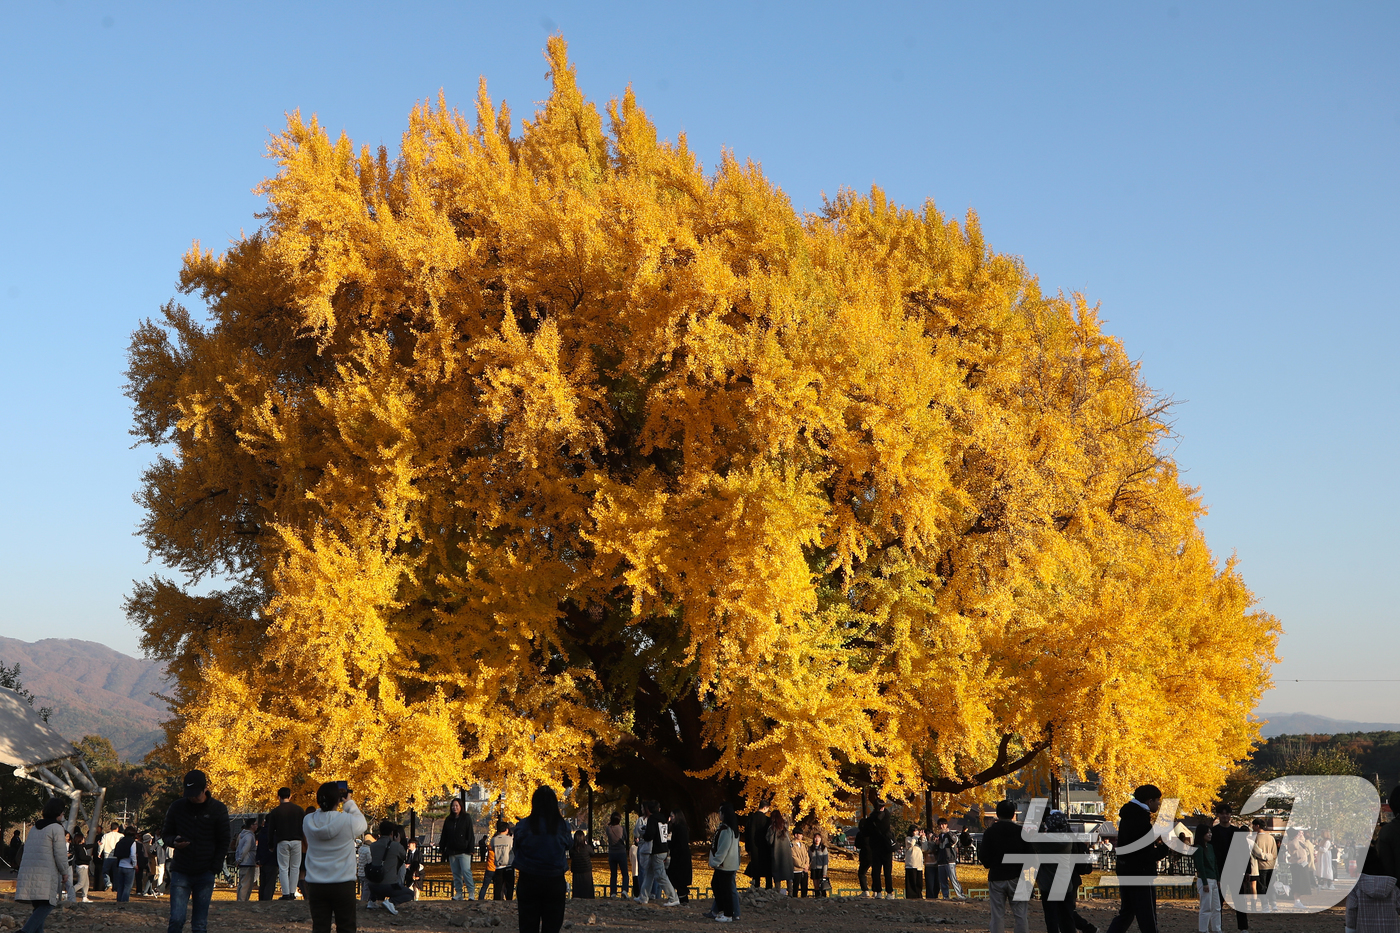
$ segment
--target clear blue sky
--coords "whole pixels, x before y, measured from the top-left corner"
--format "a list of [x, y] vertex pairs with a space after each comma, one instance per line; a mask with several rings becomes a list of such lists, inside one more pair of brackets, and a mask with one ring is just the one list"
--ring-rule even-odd
[[1400, 6], [1393, 3], [831, 4], [102, 3], [37, 1], [0, 7], [3, 221], [0, 225], [0, 306], [5, 336], [0, 574], [0, 634], [22, 638], [81, 637], [136, 654], [136, 637], [119, 610], [131, 580], [153, 571], [133, 531], [140, 516], [131, 499], [149, 450], [131, 450], [122, 374], [130, 331], [172, 296], [180, 257], [194, 238], [215, 249], [258, 224], [253, 188], [273, 167], [263, 156], [267, 138], [295, 107], [357, 141], [396, 146], [412, 104], [444, 90], [450, 102], [469, 111], [480, 74], [519, 118], [548, 93], [542, 49], [548, 32], [565, 33], [586, 94], [601, 103], [631, 84], [664, 136], [682, 132], [710, 165], [725, 146], [759, 162], [801, 209], [819, 206], [821, 193], [878, 183], [905, 205], [932, 198], [946, 213], [977, 209], [993, 247], [1022, 256], [1048, 289], [1085, 291], [1158, 391], [1177, 397], [1178, 458], [1212, 509], [1204, 527], [1218, 555], [1238, 552], [1247, 581], [1286, 627], [1277, 687], [1261, 708], [1400, 722], [1400, 683], [1290, 683], [1295, 678], [1396, 678], [1397, 540], [1397, 261], [1400, 239]]

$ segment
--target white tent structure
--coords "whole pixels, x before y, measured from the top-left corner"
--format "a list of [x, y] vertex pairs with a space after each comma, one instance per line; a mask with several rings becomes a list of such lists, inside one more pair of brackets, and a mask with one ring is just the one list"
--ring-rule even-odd
[[[72, 800], [64, 828], [70, 831], [80, 815], [91, 829], [97, 827], [105, 797], [105, 788], [100, 787], [77, 748], [51, 728], [25, 700], [12, 690], [0, 688], [0, 766], [13, 768], [14, 775], [39, 783], [50, 795], [59, 794]], [[83, 796], [91, 798], [91, 807], [84, 807]]]

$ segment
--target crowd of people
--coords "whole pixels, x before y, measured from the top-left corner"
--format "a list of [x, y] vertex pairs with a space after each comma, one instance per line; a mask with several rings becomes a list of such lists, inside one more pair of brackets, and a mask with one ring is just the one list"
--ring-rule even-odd
[[[277, 808], [244, 821], [236, 840], [230, 840], [228, 809], [211, 795], [204, 773], [188, 772], [182, 796], [168, 810], [158, 839], [118, 823], [92, 842], [64, 831], [65, 800], [52, 798], [24, 842], [14, 836], [4, 855], [20, 868], [14, 900], [34, 907], [21, 933], [41, 933], [46, 917], [62, 898], [87, 901], [89, 888], [116, 890], [118, 904], [163, 890], [171, 897], [168, 933], [181, 933], [188, 917], [193, 933], [206, 933], [212, 891], [232, 842], [238, 900], [250, 900], [256, 882], [260, 900], [305, 898], [315, 933], [353, 933], [357, 908], [389, 910], [417, 897], [425, 863], [419, 841], [389, 819], [371, 829], [344, 781], [321, 784], [314, 805], [303, 810], [283, 787]], [[472, 858], [485, 862], [479, 897], [518, 901], [521, 933], [558, 933], [568, 897], [594, 898], [591, 840], [564, 820], [555, 791], [541, 786], [532, 797], [530, 815], [513, 825], [498, 819], [494, 835], [477, 834], [471, 814], [459, 798], [451, 801], [438, 848], [451, 873], [453, 899], [477, 899]], [[1248, 930], [1250, 914], [1276, 909], [1279, 865], [1288, 867], [1288, 894], [1300, 908], [1313, 889], [1334, 887], [1338, 847], [1330, 835], [1292, 827], [1279, 839], [1259, 820], [1240, 826], [1226, 804], [1181, 839], [1196, 878], [1200, 933], [1219, 933], [1227, 905], [1239, 930]], [[1079, 884], [1093, 863], [1088, 844], [1072, 834], [1066, 814], [1052, 809], [1033, 833], [1019, 824], [1016, 804], [1001, 800], [976, 849], [987, 870], [991, 933], [1028, 933], [1030, 902], [1024, 898], [1027, 869], [1033, 872], [1047, 933], [1098, 933], [1077, 911]], [[741, 819], [727, 802], [708, 818], [708, 853], [713, 899], [704, 916], [726, 924], [739, 919], [741, 854], [747, 854], [747, 885], [794, 897], [829, 897], [831, 853], [824, 831], [811, 819], [795, 823], [765, 803]], [[615, 812], [604, 831], [612, 895], [679, 908], [693, 889], [691, 832], [684, 813], [650, 799], [629, 829]], [[862, 896], [893, 897], [893, 863], [899, 850], [904, 866], [904, 898], [964, 898], [956, 868], [971, 839], [940, 818], [936, 828], [909, 827], [900, 852], [888, 806], [878, 799], [855, 831]], [[1138, 787], [1119, 813], [1116, 866], [1121, 904], [1106, 933], [1125, 933], [1134, 923], [1142, 933], [1157, 931], [1156, 874], [1168, 851], [1155, 819], [1163, 793], [1151, 784]], [[1400, 933], [1400, 822], [1391, 821], [1364, 852], [1356, 882], [1346, 897], [1347, 927], [1356, 933]], [[1227, 898], [1220, 889], [1228, 853], [1239, 843], [1248, 850], [1241, 890]], [[1399, 786], [1390, 797], [1391, 808], [1400, 807]]]

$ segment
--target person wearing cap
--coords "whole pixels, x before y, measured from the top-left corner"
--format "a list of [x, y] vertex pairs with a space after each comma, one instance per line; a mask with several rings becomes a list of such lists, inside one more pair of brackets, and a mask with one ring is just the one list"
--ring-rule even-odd
[[[1157, 933], [1155, 889], [1151, 880], [1156, 874], [1156, 863], [1167, 854], [1166, 846], [1159, 840], [1136, 847], [1131, 845], [1154, 835], [1154, 816], [1161, 804], [1162, 792], [1156, 786], [1148, 784], [1136, 788], [1131, 799], [1120, 809], [1117, 845], [1119, 852], [1116, 861], [1117, 873], [1120, 879], [1120, 909], [1108, 928], [1108, 933], [1123, 933], [1135, 920], [1141, 933]], [[1121, 879], [1126, 876], [1149, 879], [1147, 883], [1122, 884]]]
[[185, 775], [183, 797], [175, 801], [167, 811], [161, 835], [163, 844], [175, 850], [167, 868], [170, 896], [170, 914], [167, 933], [181, 933], [188, 914], [192, 933], [207, 933], [208, 912], [217, 873], [223, 868], [224, 858], [230, 844], [230, 826], [227, 808], [209, 792], [207, 777], [201, 770], [192, 770]]

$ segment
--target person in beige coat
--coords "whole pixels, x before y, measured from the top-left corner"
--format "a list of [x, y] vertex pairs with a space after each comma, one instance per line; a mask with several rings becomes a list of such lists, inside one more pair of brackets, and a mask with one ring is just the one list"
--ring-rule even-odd
[[45, 803], [41, 819], [30, 833], [26, 842], [16, 884], [15, 899], [16, 904], [27, 902], [33, 906], [32, 912], [20, 933], [41, 933], [47, 916], [57, 904], [60, 890], [72, 892], [72, 876], [69, 864], [65, 829], [61, 821], [66, 808], [64, 800], [55, 796]]

